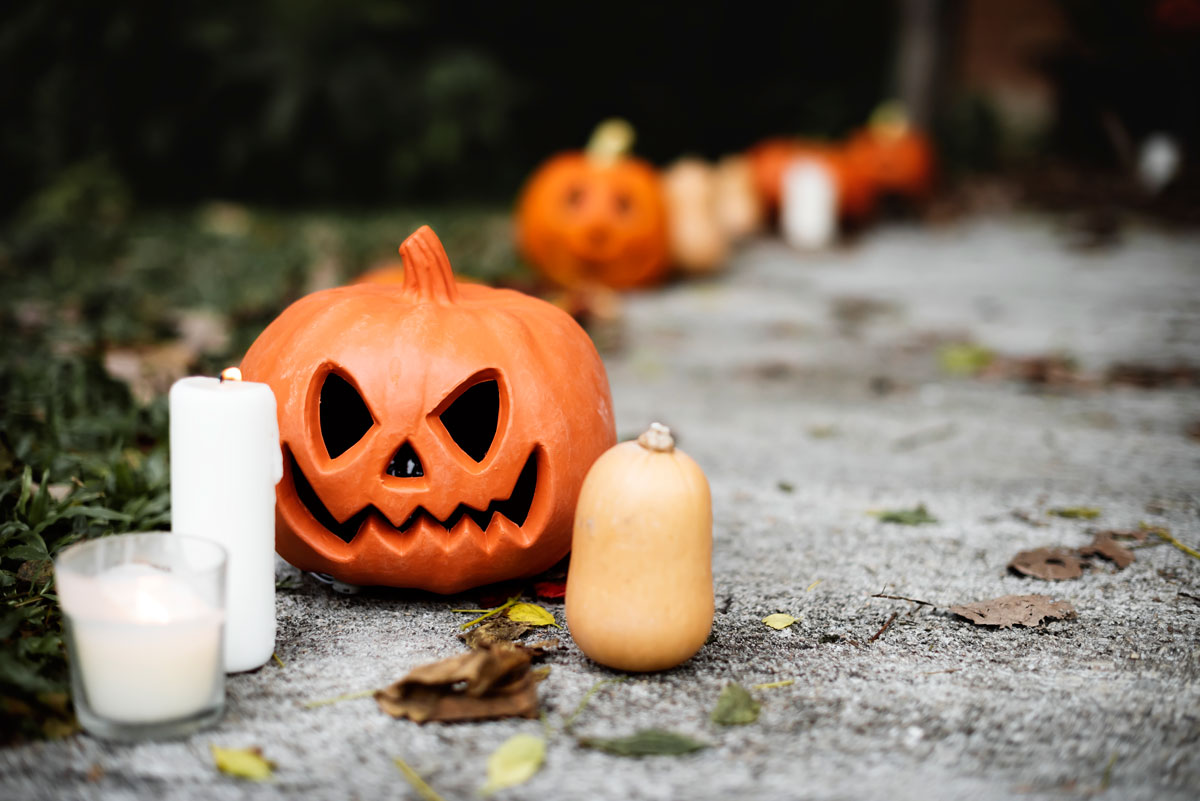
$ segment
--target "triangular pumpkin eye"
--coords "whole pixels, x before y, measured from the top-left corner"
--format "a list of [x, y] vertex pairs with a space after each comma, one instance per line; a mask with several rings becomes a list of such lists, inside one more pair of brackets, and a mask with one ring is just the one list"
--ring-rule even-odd
[[455, 443], [461, 449], [476, 462], [481, 462], [489, 451], [497, 431], [499, 418], [500, 400], [498, 381], [491, 379], [475, 384], [460, 394], [440, 415], [440, 421]]
[[322, 439], [330, 458], [336, 458], [356, 444], [374, 424], [374, 420], [362, 397], [351, 383], [336, 373], [330, 372], [325, 378], [321, 389], [319, 403], [319, 419]]

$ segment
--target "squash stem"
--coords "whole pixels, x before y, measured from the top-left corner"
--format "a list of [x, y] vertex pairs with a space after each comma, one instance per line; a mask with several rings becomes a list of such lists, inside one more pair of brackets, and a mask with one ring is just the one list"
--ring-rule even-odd
[[667, 426], [657, 422], [653, 422], [646, 431], [639, 436], [637, 441], [640, 446], [648, 450], [656, 452], [669, 453], [674, 450], [675, 442], [670, 430]]

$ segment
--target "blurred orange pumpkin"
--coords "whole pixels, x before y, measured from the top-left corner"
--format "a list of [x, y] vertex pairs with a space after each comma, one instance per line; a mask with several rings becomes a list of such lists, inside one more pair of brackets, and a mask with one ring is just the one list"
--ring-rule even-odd
[[869, 124], [854, 134], [846, 146], [847, 156], [857, 169], [869, 178], [878, 194], [899, 196], [913, 200], [921, 200], [928, 197], [932, 189], [935, 170], [933, 148], [927, 136], [910, 124], [902, 107], [894, 103], [886, 103], [873, 114]]
[[747, 153], [757, 190], [768, 207], [777, 211], [781, 198], [783, 173], [797, 159], [805, 158], [822, 165], [833, 175], [838, 192], [839, 215], [844, 218], [859, 219], [868, 215], [874, 206], [875, 197], [872, 183], [867, 173], [844, 150], [827, 143], [791, 138], [775, 138], [766, 140], [751, 148]]
[[656, 170], [650, 164], [626, 154], [633, 138], [632, 129], [624, 121], [610, 120], [598, 127], [586, 150], [556, 154], [536, 170], [522, 191], [517, 208], [517, 243], [525, 258], [544, 275], [566, 288], [597, 284], [619, 289], [649, 285], [661, 280], [669, 267], [668, 216], [662, 185]]

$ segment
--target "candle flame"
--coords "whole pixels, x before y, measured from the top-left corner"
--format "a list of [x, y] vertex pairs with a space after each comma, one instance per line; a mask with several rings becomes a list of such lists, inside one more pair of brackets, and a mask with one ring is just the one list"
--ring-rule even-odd
[[161, 591], [160, 582], [153, 583], [143, 580], [139, 580], [135, 592], [132, 609], [134, 621], [142, 623], [165, 624], [171, 622], [171, 615], [167, 607], [154, 593]]
[[222, 382], [227, 381], [241, 381], [243, 377], [239, 367], [227, 367], [220, 373], [220, 379]]

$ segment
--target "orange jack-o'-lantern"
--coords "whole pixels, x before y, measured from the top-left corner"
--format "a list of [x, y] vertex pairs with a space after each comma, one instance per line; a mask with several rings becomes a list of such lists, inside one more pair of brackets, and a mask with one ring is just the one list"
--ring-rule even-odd
[[550, 279], [568, 288], [598, 283], [618, 290], [652, 284], [660, 280], [669, 268], [668, 213], [659, 176], [650, 164], [625, 154], [632, 142], [632, 129], [623, 121], [609, 121], [598, 128], [585, 152], [566, 152], [553, 157], [537, 169], [523, 190], [517, 206], [517, 242], [526, 260]]
[[564, 312], [543, 301], [512, 291], [456, 282], [440, 242], [429, 227], [421, 227], [400, 248], [406, 269], [401, 285], [361, 284], [317, 292], [293, 303], [258, 337], [241, 364], [246, 379], [269, 383], [276, 396], [286, 475], [277, 490], [277, 551], [292, 564], [354, 584], [418, 588], [445, 593], [544, 571], [569, 551], [574, 508], [581, 483], [592, 461], [616, 441], [610, 393], [602, 362], [584, 331]]
[[872, 116], [870, 123], [851, 138], [846, 147], [847, 158], [862, 174], [866, 175], [874, 186], [877, 194], [898, 196], [912, 200], [924, 200], [931, 193], [934, 176], [934, 157], [932, 145], [924, 134], [910, 125], [904, 110], [897, 104], [889, 103], [881, 106]]
[[840, 217], [857, 220], [866, 216], [873, 210], [875, 198], [871, 181], [861, 167], [849, 158], [845, 151], [829, 144], [798, 139], [777, 138], [763, 141], [749, 150], [746, 155], [751, 167], [756, 188], [768, 209], [777, 209], [781, 199], [783, 176], [789, 166], [799, 159], [806, 159], [822, 166], [832, 174], [838, 195], [838, 208]]

